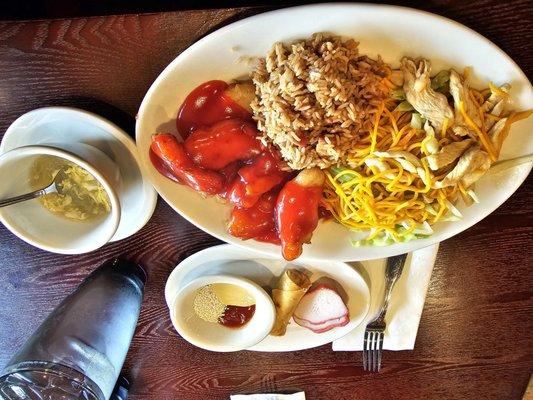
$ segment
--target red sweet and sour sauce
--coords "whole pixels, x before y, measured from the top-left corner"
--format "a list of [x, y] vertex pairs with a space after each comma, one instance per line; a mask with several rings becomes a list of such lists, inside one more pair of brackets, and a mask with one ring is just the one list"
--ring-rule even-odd
[[[153, 165], [163, 176], [209, 195], [220, 195], [234, 205], [228, 227], [229, 233], [236, 237], [278, 244], [282, 244], [285, 258], [294, 260], [301, 252], [301, 244], [308, 241], [320, 218], [325, 216], [324, 210], [317, 210], [322, 188], [306, 188], [289, 181], [295, 174], [282, 171], [280, 156], [261, 145], [257, 138], [259, 134], [252, 120], [252, 115], [227, 94], [228, 83], [218, 80], [213, 80], [202, 84], [189, 93], [179, 110], [176, 123], [179, 134], [184, 141], [180, 142], [174, 135], [164, 133], [153, 136], [149, 156]], [[256, 308], [248, 310], [244, 307], [230, 306], [224, 325], [236, 324], [248, 315], [250, 319]], [[305, 134], [301, 138], [304, 145]]]
[[191, 132], [200, 127], [205, 126], [209, 126], [224, 119], [235, 118], [246, 120], [251, 117], [249, 112], [240, 106], [228, 96], [224, 93], [228, 86], [226, 82], [219, 80], [212, 80], [202, 84], [189, 93], [179, 110], [177, 121], [177, 129], [183, 139], [187, 138]]
[[157, 171], [162, 175], [176, 182], [181, 183], [179, 179], [173, 174], [169, 167], [166, 166], [166, 165], [160, 157], [159, 158], [151, 148], [149, 151], [149, 157], [152, 164]]
[[277, 225], [279, 236], [283, 249], [284, 258], [288, 260], [292, 260], [298, 257], [302, 252], [301, 244], [309, 241], [313, 232], [317, 226], [319, 219], [318, 206], [322, 197], [322, 186], [303, 187], [294, 181], [289, 181], [284, 186], [277, 199], [276, 215]]

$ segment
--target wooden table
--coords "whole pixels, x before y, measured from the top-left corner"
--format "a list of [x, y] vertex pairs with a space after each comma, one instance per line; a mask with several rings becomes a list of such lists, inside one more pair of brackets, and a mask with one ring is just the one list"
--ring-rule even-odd
[[[532, 270], [531, 256], [533, 231], [533, 182], [530, 178], [502, 207], [474, 227], [442, 244], [433, 275], [414, 351], [386, 352], [381, 374], [363, 374], [359, 353], [332, 352], [330, 345], [311, 350], [282, 354], [243, 353], [217, 354], [197, 349], [180, 338], [172, 328], [163, 299], [164, 282], [174, 265], [193, 253], [218, 242], [177, 215], [161, 200], [151, 221], [133, 237], [81, 256], [60, 256], [35, 249], [16, 238], [4, 228], [0, 228], [0, 366], [4, 364], [42, 320], [87, 274], [107, 258], [124, 255], [144, 264], [149, 272], [149, 281], [137, 331], [125, 365], [125, 373], [132, 380], [131, 399], [227, 399], [230, 393], [305, 390], [309, 399], [520, 399], [533, 369]], [[133, 134], [133, 118], [147, 88], [163, 68], [184, 49], [207, 32], [258, 10], [248, 9], [217, 10], [6, 23], [0, 23], [0, 129], [1, 133], [17, 116], [34, 108], [50, 105], [71, 105], [94, 111], [111, 119]], [[440, 1], [424, 4], [425, 9], [452, 17], [474, 28], [494, 41], [514, 58], [529, 77], [533, 76], [532, 25], [525, 12], [531, 11], [531, 1], [501, 2], [494, 0], [472, 2]]]

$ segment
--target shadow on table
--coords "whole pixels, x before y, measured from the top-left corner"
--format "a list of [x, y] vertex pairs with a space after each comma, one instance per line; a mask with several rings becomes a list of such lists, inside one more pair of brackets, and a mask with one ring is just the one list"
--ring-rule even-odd
[[202, 36], [198, 38], [198, 40], [210, 34], [219, 29], [232, 23], [254, 15], [258, 14], [275, 9], [271, 5], [270, 7], [264, 6], [257, 6], [252, 8], [243, 10], [238, 12], [232, 16], [223, 20], [223, 21], [218, 24], [214, 26], [206, 32]]
[[129, 136], [135, 139], [135, 118], [122, 110], [103, 101], [87, 97], [68, 97], [60, 99], [53, 100], [41, 106], [57, 106], [74, 107], [97, 114], [107, 119], [115, 124], [125, 131]]

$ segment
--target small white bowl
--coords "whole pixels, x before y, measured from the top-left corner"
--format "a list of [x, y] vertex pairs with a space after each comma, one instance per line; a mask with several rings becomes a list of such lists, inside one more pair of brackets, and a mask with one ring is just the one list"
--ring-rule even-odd
[[0, 154], [5, 153], [19, 147], [33, 145], [50, 145], [63, 148], [60, 144], [79, 143], [90, 145], [104, 153], [115, 164], [120, 175], [120, 187], [113, 187], [117, 190], [121, 207], [121, 218], [118, 228], [110, 242], [121, 240], [134, 234], [146, 224], [152, 215], [156, 206], [157, 194], [151, 184], [143, 175], [139, 165], [139, 156], [135, 142], [123, 129], [99, 115], [83, 110], [70, 107], [56, 107], [34, 109], [20, 116], [7, 128], [0, 144]]
[[[219, 352], [228, 352], [246, 349], [260, 342], [269, 334], [273, 326], [275, 318], [275, 309], [272, 299], [259, 285], [247, 279], [239, 277], [226, 275], [211, 275], [197, 278], [182, 288], [175, 296], [170, 312], [172, 322], [176, 330], [184, 339], [197, 346], [204, 349]], [[193, 308], [193, 302], [199, 288], [216, 283], [223, 283], [232, 284], [243, 288], [255, 299], [256, 309], [250, 321], [240, 328], [228, 328], [216, 323], [207, 322], [198, 317]]]
[[0, 198], [6, 198], [33, 191], [29, 184], [29, 172], [33, 162], [36, 158], [45, 155], [60, 157], [80, 166], [94, 176], [104, 188], [110, 200], [111, 211], [104, 217], [86, 221], [74, 221], [57, 215], [45, 209], [38, 200], [32, 200], [0, 208], [0, 220], [10, 231], [23, 240], [32, 245], [47, 251], [64, 254], [79, 254], [89, 252], [102, 246], [108, 242], [116, 232], [120, 220], [121, 210], [117, 190], [121, 184], [117, 166], [103, 153], [94, 147], [80, 143], [29, 146], [19, 147], [0, 155]]

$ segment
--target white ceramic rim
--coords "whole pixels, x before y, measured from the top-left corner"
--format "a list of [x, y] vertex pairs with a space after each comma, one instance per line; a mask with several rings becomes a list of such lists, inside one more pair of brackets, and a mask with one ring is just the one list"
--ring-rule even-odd
[[[334, 341], [347, 334], [363, 323], [368, 314], [371, 304], [371, 295], [369, 282], [358, 269], [344, 262], [334, 260], [328, 261], [322, 260], [311, 263], [299, 259], [294, 262], [281, 261], [286, 266], [280, 269], [275, 267], [265, 266], [275, 276], [289, 265], [306, 268], [314, 275], [317, 271], [319, 275], [328, 276], [338, 282], [343, 288], [347, 287], [345, 278], [339, 279], [336, 273], [331, 273], [330, 269], [339, 268], [354, 274], [352, 278], [358, 278], [364, 293], [365, 303], [364, 310], [356, 320], [352, 314], [348, 324], [343, 327], [338, 327], [326, 333], [317, 335], [313, 333], [314, 337], [321, 339], [316, 341], [309, 341], [305, 334], [298, 339], [298, 345], [290, 345], [284, 340], [282, 345], [274, 343], [268, 344], [269, 339], [268, 335], [257, 344], [245, 349], [249, 351], [268, 352], [285, 352], [305, 350], [325, 345]], [[175, 293], [199, 277], [212, 276], [210, 270], [201, 270], [205, 263], [211, 263], [224, 264], [228, 262], [266, 260], [275, 263], [280, 262], [280, 257], [276, 257], [242, 247], [226, 243], [206, 248], [195, 253], [178, 263], [169, 275], [165, 285], [165, 302], [168, 308], [172, 310]], [[239, 276], [239, 278], [251, 280], [256, 283], [253, 277], [249, 277], [246, 273], [227, 270], [221, 270], [213, 275]], [[200, 271], [195, 278], [189, 279], [186, 278], [196, 270]], [[309, 333], [310, 331], [302, 327], [297, 328]]]
[[120, 205], [116, 191], [102, 174], [88, 162], [69, 151], [46, 145], [31, 145], [16, 148], [0, 155], [1, 161], [6, 161], [22, 155], [49, 155], [58, 157], [74, 163], [78, 165], [95, 177], [104, 188], [110, 200], [111, 206], [110, 216], [112, 223], [111, 228], [108, 233], [99, 240], [86, 245], [74, 248], [65, 248], [46, 245], [27, 236], [26, 233], [10, 223], [0, 213], [0, 221], [14, 234], [26, 242], [38, 248], [48, 251], [61, 254], [75, 254], [86, 253], [97, 249], [108, 243], [117, 230], [120, 219], [121, 211]]
[[[210, 351], [221, 352], [230, 352], [244, 350], [262, 341], [270, 332], [273, 326], [275, 318], [275, 307], [273, 301], [263, 288], [249, 279], [232, 275], [209, 275], [194, 279], [179, 290], [174, 296], [169, 309], [172, 324], [177, 332], [186, 340], [190, 343], [196, 346]], [[259, 331], [250, 332], [247, 340], [234, 345], [219, 345], [211, 344], [207, 341], [201, 342], [190, 336], [186, 330], [181, 329], [181, 325], [176, 318], [174, 312], [179, 300], [191, 292], [195, 291], [204, 286], [216, 283], [226, 283], [235, 285], [243, 288], [250, 292], [256, 301], [256, 305], [260, 300], [270, 312], [266, 315], [259, 315], [255, 313], [252, 318], [261, 318], [263, 329]], [[246, 329], [246, 324], [244, 327], [239, 329]]]
[[[79, 108], [64, 106], [52, 106], [48, 107], [43, 107], [32, 110], [20, 116], [14, 121], [10, 125], [5, 132], [4, 137], [8, 135], [12, 135], [14, 127], [22, 119], [32, 115], [49, 111], [63, 111], [69, 113], [82, 115], [84, 119], [107, 132], [121, 143], [134, 159], [139, 169], [140, 175], [143, 182], [143, 187], [145, 198], [144, 207], [146, 211], [141, 219], [138, 219], [134, 229], [129, 232], [127, 236], [123, 237], [112, 237], [108, 242], [115, 242], [126, 238], [136, 233], [146, 225], [151, 218], [155, 210], [158, 194], [140, 163], [137, 146], [133, 138], [128, 135], [123, 129], [109, 120], [97, 114]], [[0, 154], [5, 152], [5, 142], [2, 137], [0, 144]]]
[[[146, 93], [139, 108], [138, 115], [142, 116], [153, 94], [162, 81], [171, 73], [175, 65], [179, 63], [198, 47], [204, 43], [252, 21], [261, 19], [270, 16], [289, 12], [293, 10], [319, 8], [323, 7], [340, 8], [346, 7], [355, 8], [386, 9], [415, 14], [438, 20], [442, 23], [446, 24], [453, 28], [475, 36], [481, 41], [486, 42], [490, 47], [514, 66], [524, 82], [531, 83], [525, 74], [514, 60], [493, 42], [474, 30], [454, 20], [429, 12], [408, 7], [382, 4], [336, 2], [338, 3], [322, 3], [283, 8], [282, 9], [260, 13], [237, 21], [216, 30], [198, 40], [182, 52], [169, 63], [154, 81]], [[512, 196], [528, 176], [533, 167], [533, 163], [529, 163], [527, 170], [520, 178], [514, 180], [514, 186], [502, 200], [494, 202], [487, 213], [479, 213], [470, 220], [468, 224], [458, 230], [452, 230], [442, 235], [439, 240], [428, 243], [422, 243], [418, 240], [395, 245], [387, 246], [387, 256], [393, 256], [423, 248], [448, 239], [470, 228], [493, 212]], [[244, 241], [237, 238], [225, 237], [209, 228], [199, 225], [176, 205], [172, 204], [154, 185], [160, 196], [181, 216], [200, 229], [221, 240], [246, 249], [267, 255], [279, 257], [279, 249], [275, 250], [271, 247], [251, 247]], [[339, 258], [338, 261], [360, 261], [380, 258], [379, 256], [355, 256], [351, 258]], [[309, 256], [304, 253], [298, 260], [314, 261], [324, 260], [324, 257]], [[136, 119], [136, 137], [140, 129], [140, 118]], [[147, 168], [143, 164], [140, 168]], [[146, 175], [151, 176], [147, 171]], [[396, 247], [391, 250], [392, 246]]]

